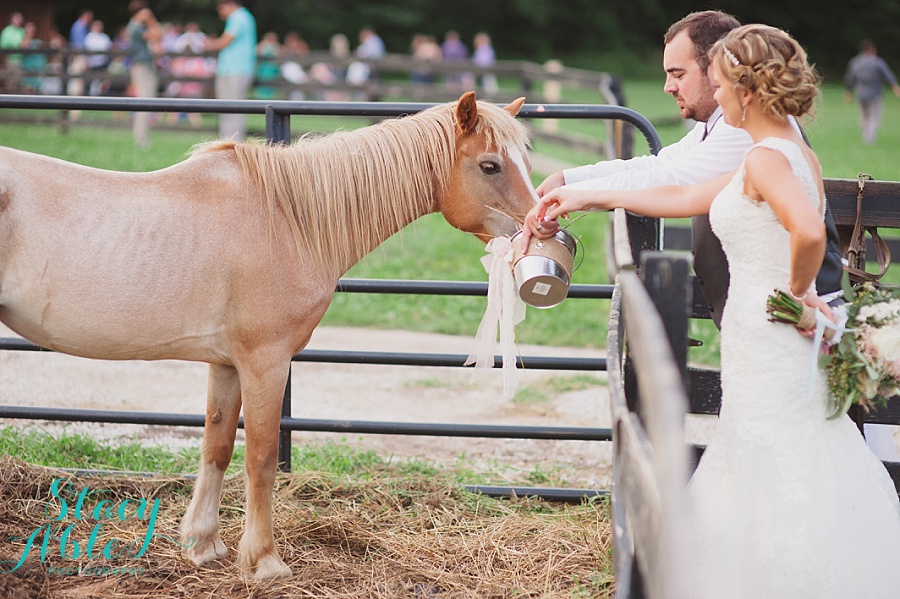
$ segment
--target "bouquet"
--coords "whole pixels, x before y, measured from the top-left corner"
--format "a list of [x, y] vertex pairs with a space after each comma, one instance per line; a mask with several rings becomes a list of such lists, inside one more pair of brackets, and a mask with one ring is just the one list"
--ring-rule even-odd
[[[833, 326], [826, 328], [818, 363], [826, 372], [829, 391], [829, 419], [835, 419], [846, 413], [852, 404], [857, 404], [867, 412], [875, 407], [875, 402], [885, 405], [889, 397], [897, 393], [900, 385], [900, 289], [875, 288], [870, 282], [859, 288], [852, 301], [845, 305], [847, 320], [846, 329]], [[798, 301], [789, 294], [777, 290], [768, 298], [766, 309], [770, 321], [790, 324], [806, 330], [816, 327], [817, 319], [814, 309]]]

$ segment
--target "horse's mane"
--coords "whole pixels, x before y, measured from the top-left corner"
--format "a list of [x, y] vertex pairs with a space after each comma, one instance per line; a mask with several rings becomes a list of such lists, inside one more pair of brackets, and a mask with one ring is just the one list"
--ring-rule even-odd
[[[304, 135], [294, 145], [270, 145], [263, 141], [239, 143], [225, 141], [209, 142], [196, 147], [193, 153], [233, 150], [251, 189], [255, 188], [266, 204], [273, 223], [277, 211], [285, 216], [298, 248], [306, 247], [329, 272], [345, 267], [381, 243], [386, 237], [420, 216], [438, 210], [435, 192], [445, 187], [454, 166], [456, 130], [454, 102], [436, 106], [411, 116], [383, 121], [373, 126], [321, 136]], [[525, 127], [500, 107], [479, 100], [476, 133], [485, 135], [489, 148], [500, 149], [513, 144], [524, 152], [527, 141]]]

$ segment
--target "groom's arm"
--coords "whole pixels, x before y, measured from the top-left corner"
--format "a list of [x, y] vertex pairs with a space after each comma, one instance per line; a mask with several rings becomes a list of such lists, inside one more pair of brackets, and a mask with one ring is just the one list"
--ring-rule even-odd
[[678, 142], [665, 148], [656, 156], [646, 156], [625, 160], [608, 161], [564, 171], [567, 186], [576, 189], [637, 189], [662, 185], [687, 185], [713, 179], [738, 167], [753, 142], [745, 131], [719, 123], [704, 141], [700, 141], [704, 129], [701, 124]]

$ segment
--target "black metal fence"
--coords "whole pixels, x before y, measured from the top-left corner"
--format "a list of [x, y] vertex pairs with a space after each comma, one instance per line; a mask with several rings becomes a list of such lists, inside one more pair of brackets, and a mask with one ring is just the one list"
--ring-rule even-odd
[[[222, 100], [158, 98], [154, 99], [48, 96], [0, 95], [0, 108], [63, 110], [154, 111], [260, 114], [266, 115], [266, 137], [273, 143], [290, 142], [290, 115], [310, 115], [392, 117], [422, 111], [433, 103], [407, 103]], [[280, 437], [279, 462], [282, 470], [290, 471], [291, 431], [466, 437], [601, 441], [611, 441], [610, 429], [382, 422], [306, 419], [291, 418], [290, 378], [283, 399]], [[179, 426], [204, 426], [203, 414], [192, 415], [142, 412], [0, 406], [0, 418], [4, 418]], [[463, 367], [466, 355], [347, 351], [304, 350], [293, 357], [292, 361], [422, 366]], [[658, 136], [648, 119], [626, 107], [602, 105], [526, 105], [519, 112], [519, 118], [596, 119], [618, 119], [633, 125], [643, 134], [654, 154], [661, 148]], [[472, 282], [374, 280], [342, 279], [337, 286], [337, 292], [486, 296], [488, 284]], [[517, 361], [520, 368], [554, 370], [606, 371], [606, 359], [523, 356]], [[535, 495], [559, 501], [579, 501], [583, 498], [604, 493], [598, 490], [495, 487], [470, 487], [490, 495]], [[571, 285], [569, 298], [610, 299], [614, 290], [612, 285]], [[0, 338], [0, 350], [47, 351], [26, 341]], [[497, 355], [494, 365], [500, 365], [502, 360]], [[650, 244], [658, 246], [658, 239]]]

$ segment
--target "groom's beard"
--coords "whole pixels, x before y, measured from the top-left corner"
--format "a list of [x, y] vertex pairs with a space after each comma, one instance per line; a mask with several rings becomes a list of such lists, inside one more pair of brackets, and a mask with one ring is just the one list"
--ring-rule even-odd
[[[718, 106], [714, 98], [714, 90], [708, 78], [704, 77], [701, 82], [701, 93], [698, 94], [698, 99], [695, 103], [689, 104], [685, 101], [685, 105], [681, 108], [680, 113], [681, 117], [686, 120], [690, 119], [701, 122], [707, 122], [712, 114]], [[684, 97], [680, 98], [684, 101]]]

